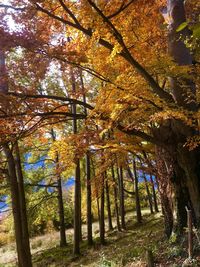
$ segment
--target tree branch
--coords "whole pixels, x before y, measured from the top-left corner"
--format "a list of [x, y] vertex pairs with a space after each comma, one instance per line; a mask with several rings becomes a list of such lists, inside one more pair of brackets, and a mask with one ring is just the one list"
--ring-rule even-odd
[[48, 116], [57, 117], [62, 116], [74, 118], [75, 117], [77, 119], [84, 119], [87, 117], [83, 114], [75, 114], [77, 115], [67, 112], [55, 112], [49, 111], [51, 112], [44, 112], [42, 113], [38, 112], [34, 113], [34, 112], [31, 114], [27, 114], [27, 112], [18, 113], [12, 114], [0, 115], [0, 119], [10, 118], [14, 117], [31, 116], [45, 117]]
[[136, 0], [130, 0], [129, 3], [128, 2], [125, 6], [123, 2], [122, 4], [118, 10], [114, 13], [106, 17], [109, 19], [111, 19], [119, 14], [123, 11]]
[[134, 196], [135, 194], [135, 192], [133, 192], [129, 191], [124, 188], [123, 189], [126, 193], [131, 195]]
[[[94, 8], [103, 19], [111, 28], [113, 31], [115, 37], [121, 46], [122, 46], [123, 50], [119, 55], [121, 56], [128, 61], [147, 82], [151, 87], [153, 92], [158, 95], [161, 99], [165, 100], [165, 101], [174, 103], [174, 100], [172, 96], [168, 92], [164, 91], [149, 73], [134, 59], [125, 44], [121, 35], [110, 21], [108, 17], [106, 17], [98, 7], [90, 0], [88, 0], [89, 4]], [[79, 24], [73, 23], [58, 16], [53, 14], [36, 3], [36, 9], [40, 11], [57, 20], [78, 30], [91, 37], [92, 37], [93, 31], [90, 29], [86, 29]], [[101, 38], [99, 40], [99, 44], [100, 44], [111, 51], [113, 50], [114, 46], [108, 42]]]
[[161, 145], [159, 141], [153, 137], [149, 135], [144, 132], [134, 129], [128, 129], [125, 127], [119, 124], [115, 127], [119, 130], [129, 135], [133, 135], [141, 138], [144, 140], [157, 145]]
[[116, 39], [123, 49], [123, 51], [118, 55], [122, 55], [137, 71], [148, 83], [151, 87], [153, 92], [158, 95], [161, 99], [163, 99], [168, 102], [174, 102], [173, 97], [168, 92], [164, 91], [149, 73], [134, 59], [128, 49], [123, 40], [123, 37], [109, 19], [109, 18], [104, 15], [103, 13], [96, 5], [92, 0], [87, 0], [89, 4], [93, 7], [102, 19], [106, 22], [113, 32], [114, 35]]
[[0, 8], [11, 9], [15, 10], [16, 11], [24, 11], [25, 9], [25, 7], [19, 8], [21, 7], [14, 7], [10, 5], [0, 4]]
[[68, 13], [71, 18], [72, 18], [76, 25], [81, 26], [79, 22], [75, 16], [71, 11], [65, 4], [62, 0], [59, 0], [59, 2], [63, 8], [67, 13], [67, 15]]
[[18, 97], [24, 99], [22, 98], [27, 99], [27, 98], [40, 99], [49, 99], [53, 100], [66, 101], [70, 103], [71, 104], [75, 103], [76, 104], [83, 106], [91, 110], [92, 110], [95, 108], [89, 104], [86, 103], [76, 99], [66, 97], [62, 97], [53, 95], [36, 95], [24, 94], [12, 92], [9, 92], [8, 95], [10, 95]]
[[46, 188], [51, 187], [56, 188], [59, 186], [55, 184], [57, 183], [49, 184], [45, 185], [47, 184], [38, 184], [26, 183], [25, 186], [31, 186], [35, 187], [33, 186], [42, 187], [46, 187], [44, 188], [48, 187]]

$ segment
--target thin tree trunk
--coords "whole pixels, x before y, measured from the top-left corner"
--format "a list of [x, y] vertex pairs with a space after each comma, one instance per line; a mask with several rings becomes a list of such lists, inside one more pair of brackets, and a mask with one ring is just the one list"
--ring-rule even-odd
[[91, 195], [91, 176], [90, 161], [90, 157], [88, 153], [86, 155], [86, 176], [87, 196], [87, 238], [88, 246], [92, 246], [93, 245], [92, 228], [92, 209], [91, 204], [92, 200]]
[[117, 187], [116, 183], [114, 170], [113, 166], [111, 167], [112, 179], [114, 183], [113, 189], [114, 193], [114, 197], [115, 209], [116, 218], [117, 226], [118, 231], [121, 231], [121, 227], [119, 217], [118, 201], [117, 192]]
[[100, 243], [103, 245], [105, 245], [105, 219], [104, 204], [105, 204], [104, 201], [105, 203], [104, 190], [104, 183], [105, 183], [104, 179], [104, 175], [102, 175], [102, 181], [101, 196], [101, 202], [100, 217]]
[[107, 206], [108, 222], [108, 226], [110, 231], [113, 230], [112, 219], [111, 211], [110, 196], [108, 181], [106, 179], [105, 184], [106, 194]]
[[[92, 228], [92, 209], [91, 202], [92, 204], [91, 189], [91, 170], [90, 161], [89, 150], [86, 154], [85, 161], [86, 159], [86, 178], [87, 196], [87, 238], [88, 246], [92, 246], [93, 245]], [[84, 85], [82, 73], [82, 71], [80, 68], [80, 79], [82, 91], [83, 97], [83, 102], [86, 103], [86, 97]], [[87, 109], [88, 108], [84, 107], [84, 112], [87, 117]], [[89, 145], [86, 137], [86, 141], [89, 148]], [[87, 131], [87, 124], [86, 126], [85, 125]]]
[[57, 181], [58, 187], [58, 200], [59, 214], [60, 230], [60, 246], [62, 247], [67, 246], [66, 237], [65, 228], [65, 224], [64, 209], [63, 202], [62, 185], [62, 180], [59, 174]]
[[[94, 182], [96, 194], [96, 200], [97, 208], [98, 216], [99, 228], [99, 230], [101, 226], [100, 225], [100, 209], [99, 200], [99, 196], [98, 192], [99, 194], [99, 189], [97, 184], [96, 182], [96, 178], [94, 181]], [[91, 163], [94, 176], [95, 177], [95, 170], [94, 163], [91, 157]]]
[[74, 195], [74, 242], [73, 253], [76, 254], [80, 254], [80, 161], [78, 160], [76, 164], [75, 173], [75, 178]]
[[[83, 241], [82, 232], [82, 217], [81, 213], [82, 201], [82, 196], [81, 181], [81, 171], [80, 174], [80, 182], [79, 197], [79, 232], [80, 242]], [[79, 170], [80, 168], [80, 159], [79, 161]]]
[[[73, 253], [76, 254], [80, 254], [81, 228], [81, 198], [80, 200], [81, 194], [80, 195], [81, 191], [80, 170], [80, 160], [76, 158], [75, 178], [74, 195], [74, 242]], [[72, 92], [75, 93], [76, 91], [75, 77], [74, 74], [73, 69], [71, 69], [71, 76], [72, 88]], [[73, 123], [73, 133], [75, 134], [78, 132], [77, 121], [75, 117], [74, 116]], [[72, 104], [72, 112], [75, 116], [76, 114], [76, 104]]]
[[97, 207], [98, 217], [99, 227], [99, 231], [101, 227], [101, 222], [100, 224], [101, 218], [100, 209], [99, 198], [97, 195], [96, 201]]
[[14, 147], [16, 157], [15, 159], [15, 163], [16, 171], [18, 182], [19, 193], [20, 205], [21, 217], [22, 235], [23, 233], [22, 239], [24, 247], [24, 250], [26, 254], [26, 257], [28, 261], [30, 267], [32, 266], [31, 255], [30, 246], [29, 235], [28, 222], [27, 217], [26, 202], [24, 186], [24, 180], [22, 171], [20, 153], [18, 144], [17, 140]]
[[148, 200], [149, 204], [150, 212], [151, 214], [155, 213], [153, 211], [153, 206], [151, 194], [148, 186], [148, 183], [145, 173], [143, 173], [143, 176], [145, 184], [147, 195]]
[[142, 217], [140, 203], [139, 193], [138, 182], [138, 178], [137, 173], [135, 160], [133, 160], [133, 170], [135, 178], [135, 196], [136, 210], [137, 222], [140, 223], [142, 222]]
[[150, 173], [150, 180], [152, 188], [153, 197], [154, 205], [155, 212], [159, 212], [157, 201], [157, 199], [155, 187], [152, 175]]
[[[56, 170], [57, 182], [58, 200], [58, 206], [59, 214], [60, 238], [60, 245], [61, 247], [65, 247], [67, 244], [66, 239], [65, 226], [65, 222], [64, 207], [63, 202], [62, 185], [62, 180], [60, 175], [58, 171], [59, 165], [59, 156], [57, 152], [56, 155]], [[56, 140], [56, 136], [54, 131], [55, 130], [51, 129], [51, 134], [53, 142]]]
[[119, 184], [119, 193], [120, 205], [120, 209], [121, 225], [122, 229], [126, 229], [125, 220], [125, 215], [124, 198], [124, 194], [123, 177], [123, 170], [121, 166], [120, 166], [119, 170], [117, 167], [117, 172]]

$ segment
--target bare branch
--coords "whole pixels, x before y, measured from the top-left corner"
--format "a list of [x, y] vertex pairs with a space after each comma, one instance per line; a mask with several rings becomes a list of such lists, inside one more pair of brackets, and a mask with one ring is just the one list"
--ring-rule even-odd
[[0, 8], [11, 9], [17, 11], [24, 11], [25, 9], [25, 7], [14, 7], [10, 5], [0, 4]]

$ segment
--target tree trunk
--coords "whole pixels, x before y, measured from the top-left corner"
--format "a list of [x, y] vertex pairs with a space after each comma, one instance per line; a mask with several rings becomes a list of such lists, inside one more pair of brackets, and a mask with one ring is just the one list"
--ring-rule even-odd
[[145, 173], [143, 173], [143, 176], [145, 184], [147, 195], [148, 200], [149, 204], [150, 212], [151, 214], [155, 213], [153, 211], [153, 207], [152, 198], [148, 185], [148, 183]]
[[138, 178], [137, 173], [135, 160], [133, 160], [133, 170], [135, 178], [135, 198], [136, 210], [137, 222], [140, 223], [142, 222], [142, 217], [140, 203], [139, 193], [138, 182]]
[[[58, 208], [59, 214], [60, 238], [60, 245], [61, 247], [65, 247], [67, 244], [66, 240], [65, 225], [64, 207], [63, 202], [62, 185], [62, 181], [61, 177], [59, 173], [59, 156], [57, 151], [56, 154], [56, 170], [57, 182], [58, 200]], [[51, 134], [53, 142], [56, 140], [56, 135], [52, 127], [51, 132]]]
[[11, 151], [8, 144], [4, 144], [3, 147], [4, 152], [6, 156], [8, 163], [9, 185], [10, 183], [11, 194], [12, 208], [14, 220], [15, 232], [16, 243], [19, 267], [31, 267], [32, 265], [31, 256], [29, 252], [28, 254], [27, 240], [24, 244], [24, 232], [22, 228], [21, 211], [21, 203], [17, 178], [15, 166], [15, 161]]
[[[168, 197], [173, 215], [172, 218], [173, 231], [181, 232], [186, 225], [186, 215], [185, 206], [191, 207], [197, 224], [200, 224], [200, 179], [199, 174], [200, 166], [199, 161], [200, 155], [199, 148], [192, 151], [189, 151], [185, 144], [189, 138], [197, 134], [195, 127], [193, 128], [188, 126], [178, 119], [168, 119], [159, 128], [159, 130], [154, 130], [158, 133], [154, 137], [162, 139], [163, 144], [165, 143], [167, 152], [172, 160], [173, 172], [170, 179], [168, 179], [168, 183], [173, 193], [172, 195]], [[192, 66], [192, 57], [190, 51], [186, 46], [183, 39], [188, 37], [190, 33], [187, 27], [180, 31], [177, 31], [178, 26], [186, 21], [185, 9], [183, 0], [168, 0], [167, 4], [167, 8], [163, 8], [163, 14], [167, 14], [169, 18], [168, 49], [170, 55], [178, 66]], [[178, 75], [169, 78], [174, 99], [178, 106], [183, 108], [187, 111], [191, 112], [197, 111], [196, 92], [194, 83], [191, 79]], [[172, 165], [169, 163], [168, 168]], [[190, 73], [192, 73], [192, 67]]]
[[114, 170], [113, 166], [111, 167], [112, 179], [114, 184], [113, 187], [114, 195], [115, 211], [116, 217], [117, 227], [118, 231], [121, 231], [121, 227], [119, 218], [119, 214], [118, 201], [117, 185], [116, 183]]
[[[192, 66], [192, 58], [191, 51], [186, 46], [182, 38], [186, 38], [191, 34], [186, 26], [181, 32], [177, 32], [177, 27], [181, 24], [186, 21], [186, 16], [184, 4], [184, 1], [180, 0], [169, 0], [167, 8], [168, 13], [170, 12], [171, 16], [171, 20], [169, 24], [169, 36], [168, 41], [169, 53], [173, 58], [177, 65], [185, 65]], [[196, 221], [200, 224], [200, 203], [199, 176], [198, 172], [199, 166], [199, 153], [198, 149], [195, 151], [188, 151], [188, 149], [184, 147], [184, 143], [186, 142], [187, 138], [187, 133], [185, 133], [185, 138], [184, 142], [179, 142], [177, 146], [177, 163], [180, 169], [184, 170], [184, 176], [185, 180], [180, 178], [184, 187], [188, 188], [189, 194], [185, 202], [189, 202], [191, 201], [194, 213], [195, 213]], [[171, 79], [171, 83], [175, 100], [179, 105], [184, 107], [188, 110], [192, 111], [196, 111], [198, 107], [196, 100], [196, 91], [194, 82], [190, 79], [181, 77], [176, 78], [172, 77]], [[181, 135], [181, 128], [177, 126], [178, 122], [175, 122], [175, 126], [174, 131], [175, 135]], [[190, 129], [190, 135], [196, 134], [194, 130]], [[184, 221], [186, 225], [186, 215], [184, 210]], [[186, 190], [183, 187], [182, 191]], [[182, 203], [182, 197], [181, 200]]]
[[104, 203], [105, 202], [104, 199], [105, 201], [104, 196], [104, 183], [105, 183], [103, 175], [102, 176], [102, 181], [101, 196], [101, 202], [100, 217], [100, 243], [103, 245], [105, 245], [105, 224]]
[[87, 195], [87, 238], [88, 246], [92, 246], [93, 245], [92, 228], [92, 209], [91, 204], [92, 200], [91, 195], [91, 177], [90, 162], [90, 158], [88, 152], [86, 155], [86, 177]]
[[107, 207], [108, 223], [109, 231], [113, 230], [112, 219], [111, 211], [110, 196], [108, 181], [106, 179], [105, 184], [106, 193]]
[[18, 181], [19, 195], [20, 202], [21, 220], [22, 234], [23, 234], [22, 238], [25, 254], [26, 252], [26, 257], [28, 261], [30, 267], [32, 266], [31, 255], [30, 247], [29, 234], [28, 223], [26, 206], [26, 202], [24, 186], [24, 180], [22, 171], [20, 153], [18, 144], [17, 140], [14, 147], [14, 149], [16, 154], [15, 163], [17, 177]]
[[[92, 204], [91, 189], [91, 170], [90, 161], [89, 150], [86, 154], [86, 178], [87, 196], [87, 236], [88, 246], [92, 246], [93, 245], [92, 228], [92, 209], [91, 202]], [[80, 68], [80, 74], [79, 72], [80, 78], [81, 86], [83, 98], [83, 102], [86, 103], [86, 96], [85, 91], [83, 78], [82, 71]], [[87, 117], [87, 109], [88, 108], [84, 107], [84, 112]], [[87, 139], [86, 137], [86, 141], [89, 149], [89, 144]], [[87, 131], [87, 125], [85, 125]]]
[[159, 212], [157, 200], [156, 192], [154, 183], [152, 175], [150, 173], [150, 180], [152, 188], [153, 198], [155, 212]]
[[76, 164], [75, 173], [75, 178], [74, 195], [74, 244], [73, 253], [76, 254], [80, 254], [80, 161], [78, 160]]
[[[3, 150], [7, 160], [8, 164], [8, 177], [10, 186], [12, 207], [14, 222], [16, 243], [18, 259], [19, 267], [32, 267], [32, 263], [30, 249], [28, 228], [26, 212], [26, 206], [24, 189], [23, 178], [21, 169], [21, 165], [18, 147], [17, 148], [17, 158], [16, 162], [17, 166], [15, 165], [15, 161], [11, 150], [8, 143], [3, 144]], [[0, 49], [0, 92], [3, 94], [8, 94], [7, 70], [6, 72], [5, 52]]]
[[[73, 253], [76, 254], [80, 254], [81, 228], [81, 190], [80, 171], [80, 160], [76, 158], [75, 178], [74, 195], [74, 242]], [[74, 74], [73, 69], [71, 69], [71, 76], [72, 92], [75, 93], [76, 91], [75, 77]], [[78, 132], [77, 121], [75, 117], [74, 116], [73, 123], [73, 133], [75, 134]], [[76, 104], [72, 104], [72, 112], [75, 116], [76, 114]]]
[[121, 225], [122, 229], [126, 229], [125, 220], [125, 215], [124, 198], [124, 194], [123, 177], [123, 170], [121, 166], [119, 167], [121, 168], [117, 168], [117, 172], [119, 188], [119, 197], [120, 203], [120, 207], [119, 211], [120, 209]]
[[[160, 148], [157, 148], [157, 158], [158, 156], [157, 165], [157, 169], [159, 170], [159, 174], [158, 178], [160, 195], [161, 197], [161, 202], [165, 221], [166, 233], [169, 237], [172, 231], [177, 233], [178, 235], [182, 233], [183, 229], [186, 225], [187, 220], [187, 216], [185, 206], [191, 206], [191, 204], [187, 187], [185, 183], [185, 174], [183, 169], [179, 165], [175, 158], [172, 158], [173, 153], [168, 153], [164, 150]], [[177, 155], [175, 152], [175, 156]]]
[[65, 228], [65, 224], [64, 209], [63, 202], [62, 185], [62, 180], [59, 174], [57, 181], [58, 187], [58, 200], [59, 214], [60, 230], [60, 246], [63, 247], [67, 246], [66, 237]]

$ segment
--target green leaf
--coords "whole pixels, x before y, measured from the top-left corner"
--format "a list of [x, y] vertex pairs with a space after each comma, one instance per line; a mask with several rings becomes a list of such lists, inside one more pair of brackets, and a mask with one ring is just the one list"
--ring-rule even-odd
[[193, 29], [193, 37], [198, 38], [200, 38], [200, 24], [199, 23], [196, 25], [195, 26]]
[[186, 22], [181, 23], [176, 30], [176, 32], [180, 32], [181, 31], [188, 26], [188, 22], [184, 21]]

